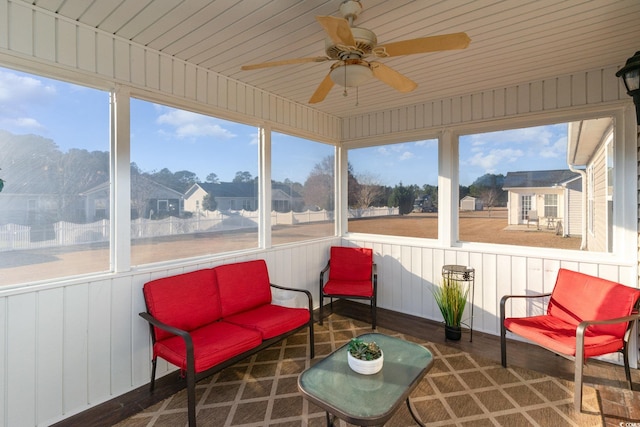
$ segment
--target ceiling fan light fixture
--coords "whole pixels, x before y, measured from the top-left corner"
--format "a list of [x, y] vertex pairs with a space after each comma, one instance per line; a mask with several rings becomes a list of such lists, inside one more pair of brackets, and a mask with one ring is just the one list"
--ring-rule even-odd
[[357, 87], [373, 77], [373, 73], [369, 66], [361, 64], [344, 64], [346, 65], [341, 65], [334, 68], [330, 71], [330, 76], [334, 83], [344, 87]]

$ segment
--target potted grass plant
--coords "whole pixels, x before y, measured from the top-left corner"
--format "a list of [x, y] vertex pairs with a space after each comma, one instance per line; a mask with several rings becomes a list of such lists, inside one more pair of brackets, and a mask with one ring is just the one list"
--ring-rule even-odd
[[382, 369], [383, 363], [383, 353], [379, 346], [374, 342], [366, 342], [359, 338], [352, 338], [347, 347], [347, 358], [349, 367], [356, 372], [367, 375], [377, 373]]
[[434, 288], [433, 293], [436, 302], [444, 319], [445, 327], [445, 337], [450, 340], [460, 340], [462, 328], [461, 328], [463, 312], [466, 305], [469, 288], [466, 284], [461, 281], [444, 278], [442, 286]]

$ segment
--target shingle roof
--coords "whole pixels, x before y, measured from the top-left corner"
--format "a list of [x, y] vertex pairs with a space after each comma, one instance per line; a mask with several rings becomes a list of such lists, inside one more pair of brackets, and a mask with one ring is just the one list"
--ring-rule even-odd
[[526, 171], [508, 172], [504, 181], [503, 188], [542, 187], [552, 187], [566, 182], [581, 176], [578, 173], [567, 170], [541, 170], [539, 171]]

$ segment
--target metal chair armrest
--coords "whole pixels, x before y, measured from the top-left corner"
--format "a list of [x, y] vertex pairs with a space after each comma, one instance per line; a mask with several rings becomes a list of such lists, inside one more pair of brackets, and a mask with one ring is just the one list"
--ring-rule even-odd
[[325, 267], [321, 270], [320, 275], [320, 286], [322, 287], [324, 283], [324, 275], [329, 271], [330, 265], [330, 261], [328, 261]]
[[312, 296], [311, 292], [305, 289], [301, 289], [289, 287], [278, 285], [271, 283], [270, 286], [274, 288], [282, 290], [289, 291], [304, 293], [307, 297], [308, 301], [308, 305], [310, 312], [313, 312], [313, 305]]
[[581, 339], [584, 340], [584, 333], [587, 327], [594, 325], [616, 324], [638, 320], [640, 319], [640, 313], [637, 313], [626, 316], [617, 318], [597, 320], [585, 320], [579, 323], [576, 332], [577, 339]]
[[191, 341], [191, 337], [189, 332], [180, 329], [162, 322], [157, 319], [150, 314], [146, 312], [142, 312], [138, 314], [147, 321], [154, 326], [167, 332], [181, 337], [187, 341]]

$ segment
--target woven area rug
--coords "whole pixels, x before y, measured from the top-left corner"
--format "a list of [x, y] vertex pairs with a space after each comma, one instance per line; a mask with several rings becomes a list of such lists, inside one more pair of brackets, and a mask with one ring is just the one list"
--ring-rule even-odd
[[[435, 364], [411, 395], [412, 402], [423, 422], [430, 426], [564, 426], [603, 426], [596, 391], [590, 387], [584, 386], [583, 414], [573, 409], [573, 383], [515, 367], [502, 368], [500, 364], [444, 345], [421, 341], [413, 337], [382, 328], [377, 331], [422, 344], [434, 354]], [[299, 426], [324, 426], [326, 422], [324, 411], [305, 400], [297, 390], [297, 376], [312, 363], [306, 358], [307, 338], [306, 333], [300, 333], [200, 382], [197, 386], [197, 421], [199, 426], [234, 427], [273, 426], [288, 427]], [[170, 427], [187, 425], [186, 394], [184, 390], [116, 425], [120, 427]], [[315, 360], [319, 360], [354, 337], [371, 331], [371, 325], [332, 314], [321, 326], [315, 324], [316, 356]], [[412, 426], [416, 425], [403, 403], [386, 426]], [[341, 420], [335, 425], [345, 427], [350, 425]]]

